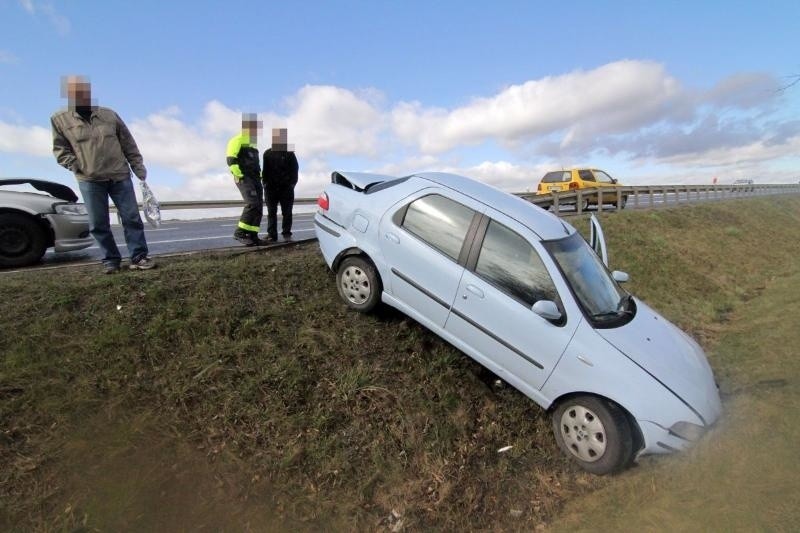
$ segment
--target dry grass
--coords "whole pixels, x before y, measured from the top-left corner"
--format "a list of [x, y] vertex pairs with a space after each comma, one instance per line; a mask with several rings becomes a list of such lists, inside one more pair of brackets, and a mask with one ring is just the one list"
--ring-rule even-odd
[[[332, 279], [313, 244], [274, 252], [171, 260], [155, 271], [102, 278], [89, 271], [4, 276], [0, 291], [4, 307], [0, 339], [0, 529], [146, 528], [179, 524], [188, 529], [300, 529], [371, 530], [396, 527], [412, 530], [530, 530], [556, 519], [566, 502], [599, 489], [614, 490], [635, 477], [676, 472], [695, 456], [656, 460], [618, 478], [598, 479], [570, 467], [555, 447], [547, 415], [513, 389], [493, 389], [491, 375], [417, 324], [388, 309], [372, 317], [348, 312], [339, 301]], [[750, 389], [736, 381], [743, 353], [770, 380], [776, 359], [763, 359], [759, 353], [721, 349], [748, 320], [741, 314], [796, 270], [800, 202], [795, 198], [728, 202], [650, 212], [626, 212], [604, 218], [614, 267], [631, 273], [633, 291], [701, 339], [726, 393]], [[744, 391], [725, 401], [729, 413], [747, 412], [735, 403], [751, 395]], [[154, 509], [154, 493], [173, 514]], [[709, 439], [695, 453], [701, 454], [716, 441]], [[512, 451], [498, 455], [497, 448], [513, 444]], [[778, 346], [785, 332], [776, 331]]]

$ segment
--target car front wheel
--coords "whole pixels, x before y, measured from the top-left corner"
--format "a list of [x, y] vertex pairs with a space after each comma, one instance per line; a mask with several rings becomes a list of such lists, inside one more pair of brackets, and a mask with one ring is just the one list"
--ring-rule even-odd
[[0, 218], [0, 267], [20, 267], [36, 263], [44, 254], [47, 247], [47, 237], [44, 230], [35, 220], [28, 216], [16, 213], [1, 213]]
[[620, 471], [630, 463], [633, 457], [633, 441], [631, 428], [625, 415], [620, 407], [613, 403], [594, 396], [583, 395], [570, 398], [562, 402], [553, 412], [553, 427], [557, 443], [561, 449], [585, 470], [598, 475], [605, 475]]
[[381, 280], [374, 266], [367, 260], [358, 256], [351, 256], [343, 260], [337, 272], [337, 286], [340, 295], [348, 306], [357, 311], [365, 313], [372, 311], [380, 301], [382, 290]]

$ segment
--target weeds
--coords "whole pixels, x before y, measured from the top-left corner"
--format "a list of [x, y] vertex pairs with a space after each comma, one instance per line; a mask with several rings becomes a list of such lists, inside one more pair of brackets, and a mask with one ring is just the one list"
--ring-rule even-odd
[[[0, 529], [130, 528], [132, 524], [158, 524], [141, 518], [152, 502], [143, 493], [168, 481], [153, 468], [166, 464], [184, 482], [185, 500], [169, 499], [174, 508], [187, 508], [180, 527], [226, 529], [233, 523], [253, 528], [372, 530], [402, 521], [411, 530], [530, 529], [553, 520], [568, 500], [614, 482], [585, 475], [571, 466], [554, 445], [548, 415], [512, 388], [498, 388], [484, 369], [412, 321], [388, 309], [369, 317], [347, 311], [314, 244], [263, 253], [172, 259], [154, 271], [101, 278], [89, 270], [65, 271], [41, 279], [38, 273], [5, 275], [0, 290], [4, 307], [0, 335]], [[626, 212], [603, 218], [613, 267], [631, 273], [631, 290], [699, 338], [706, 348], [714, 348], [743, 302], [757, 298], [765, 280], [786, 275], [796, 263], [800, 207], [794, 198], [772, 198], [643, 212]], [[734, 363], [713, 353], [711, 361], [726, 388], [734, 379]], [[70, 447], [76, 440], [97, 442], [96, 460], [77, 460]], [[216, 513], [197, 512], [197, 502], [212, 500]], [[82, 479], [79, 472], [95, 465], [107, 471]], [[138, 471], [124, 465], [129, 452], [135, 455]], [[118, 468], [127, 475], [107, 475]]]

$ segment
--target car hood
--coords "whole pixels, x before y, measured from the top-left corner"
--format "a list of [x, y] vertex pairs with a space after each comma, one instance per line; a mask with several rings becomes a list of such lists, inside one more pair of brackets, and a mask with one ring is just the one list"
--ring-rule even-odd
[[29, 178], [14, 178], [10, 179], [0, 179], [0, 186], [9, 185], [28, 184], [36, 189], [47, 193], [58, 199], [64, 200], [70, 202], [77, 202], [78, 197], [70, 187], [62, 184], [49, 181]]
[[637, 312], [632, 321], [620, 327], [611, 329], [597, 329], [597, 333], [613, 345], [625, 355], [667, 387], [700, 416], [706, 425], [712, 424], [721, 414], [721, 405], [718, 390], [711, 369], [704, 352], [696, 342], [646, 304], [636, 298]]

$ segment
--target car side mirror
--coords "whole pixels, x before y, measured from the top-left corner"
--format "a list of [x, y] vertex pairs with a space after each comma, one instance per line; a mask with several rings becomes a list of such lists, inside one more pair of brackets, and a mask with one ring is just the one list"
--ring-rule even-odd
[[616, 282], [620, 283], [624, 283], [629, 281], [629, 276], [626, 272], [618, 271], [616, 271], [616, 270], [612, 272], [612, 277]]
[[550, 320], [559, 320], [562, 316], [562, 315], [554, 301], [547, 300], [538, 300], [532, 307], [532, 311], [543, 318]]

